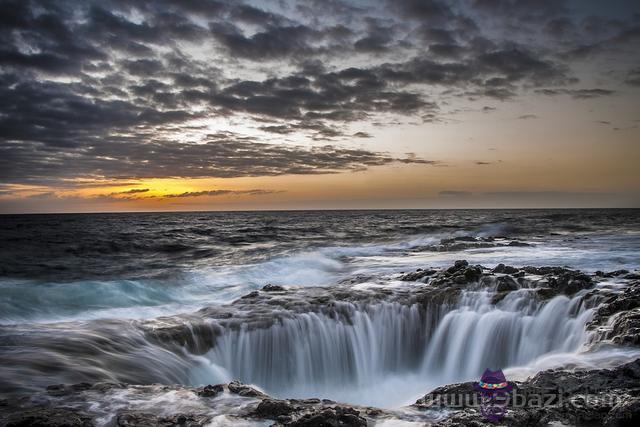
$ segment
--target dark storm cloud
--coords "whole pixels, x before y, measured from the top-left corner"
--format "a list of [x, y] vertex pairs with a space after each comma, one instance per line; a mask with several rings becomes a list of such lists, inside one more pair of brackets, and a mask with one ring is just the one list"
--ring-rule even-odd
[[588, 99], [601, 97], [614, 95], [615, 91], [607, 89], [596, 88], [590, 89], [569, 89], [558, 88], [554, 89], [537, 89], [536, 92], [545, 95], [549, 96], [566, 95], [573, 97], [575, 99]]
[[255, 61], [266, 59], [276, 59], [294, 56], [299, 57], [313, 54], [316, 50], [310, 42], [321, 34], [304, 25], [297, 25], [278, 27], [272, 27], [248, 37], [235, 25], [227, 23], [215, 23], [210, 25], [210, 31], [214, 38], [227, 48], [231, 57], [237, 57]]
[[[354, 131], [362, 121], [400, 122], [407, 119], [438, 123], [451, 98], [511, 100], [530, 92], [586, 99], [615, 94], [612, 89], [577, 89], [570, 59], [605, 53], [609, 47], [630, 49], [640, 40], [638, 21], [577, 16], [565, 1], [499, 0], [463, 0], [454, 3], [435, 0], [399, 0], [367, 3], [342, 0], [316, 0], [257, 2], [195, 0], [14, 1], [0, 0], [0, 179], [13, 183], [53, 182], [76, 177], [115, 179], [154, 177], [255, 176], [300, 173], [332, 173], [397, 162], [432, 164], [431, 160], [315, 144], [316, 148], [265, 143], [231, 134], [203, 137], [205, 125], [195, 119], [240, 119], [274, 138], [278, 135], [303, 136], [315, 141], [372, 137], [368, 133]], [[626, 84], [638, 85], [638, 71], [624, 70]], [[529, 33], [532, 25], [553, 41], [545, 44]], [[200, 145], [181, 138], [199, 132]]]
[[625, 79], [625, 83], [629, 85], [636, 86], [640, 86], [640, 68], [629, 71], [627, 74], [627, 78]]
[[60, 179], [80, 176], [100, 178], [109, 177], [116, 179], [132, 178], [179, 177], [214, 177], [271, 176], [289, 174], [324, 174], [352, 170], [361, 170], [368, 167], [396, 162], [426, 164], [431, 162], [416, 157], [398, 158], [385, 154], [359, 149], [348, 149], [328, 145], [311, 148], [260, 143], [227, 133], [209, 135], [205, 143], [180, 143], [170, 140], [149, 140], [143, 143], [123, 137], [111, 137], [94, 141], [92, 145], [69, 146], [63, 151], [50, 148], [47, 144], [38, 142], [5, 144], [0, 147], [0, 179], [4, 182], [50, 183]]

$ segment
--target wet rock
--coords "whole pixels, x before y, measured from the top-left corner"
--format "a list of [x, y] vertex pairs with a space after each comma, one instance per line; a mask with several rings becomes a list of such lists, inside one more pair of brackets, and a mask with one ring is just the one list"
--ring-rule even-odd
[[623, 312], [616, 316], [613, 322], [609, 334], [605, 337], [618, 345], [633, 346], [640, 346], [640, 309], [637, 309], [629, 311]]
[[453, 266], [449, 268], [445, 271], [450, 274], [453, 274], [465, 268], [469, 265], [467, 261], [465, 260], [456, 260]]
[[541, 288], [536, 291], [536, 292], [538, 296], [541, 300], [547, 300], [553, 298], [559, 294], [557, 290], [552, 289], [548, 288]]
[[284, 400], [264, 399], [257, 407], [253, 413], [254, 416], [262, 418], [274, 419], [278, 419], [278, 417], [291, 415], [290, 414], [296, 410], [290, 403]]
[[520, 270], [516, 268], [511, 266], [506, 266], [505, 264], [499, 263], [492, 271], [493, 273], [497, 273], [512, 274], [516, 273]]
[[526, 266], [521, 269], [528, 274], [538, 275], [542, 276], [547, 275], [560, 275], [564, 273], [572, 272], [573, 271], [564, 267], [551, 267], [547, 266], [539, 267]]
[[132, 411], [130, 412], [124, 412], [117, 415], [116, 420], [116, 425], [119, 427], [134, 427], [132, 426], [141, 427], [156, 427], [159, 425], [159, 421], [158, 417], [154, 415], [149, 413], [137, 412]]
[[502, 301], [509, 293], [510, 292], [497, 292], [492, 298], [491, 302], [494, 306], [495, 305]]
[[502, 276], [497, 278], [497, 282], [496, 289], [497, 292], [510, 292], [519, 289], [518, 283], [510, 276]]
[[512, 241], [506, 246], [515, 247], [529, 247], [533, 245], [524, 242], [516, 241]]
[[[585, 371], [550, 370], [541, 372], [525, 382], [515, 383], [506, 415], [498, 424], [507, 426], [592, 425], [625, 426], [638, 425], [640, 410], [638, 387], [640, 383], [640, 358], [638, 360], [616, 368]], [[444, 408], [455, 411], [445, 419], [434, 424], [437, 426], [493, 426], [479, 412], [478, 397], [473, 388], [473, 382], [441, 386], [419, 399], [414, 405], [418, 409]], [[540, 403], [538, 396], [544, 396], [544, 405], [532, 403], [534, 399]], [[514, 404], [517, 399], [520, 403]]]
[[244, 397], [267, 397], [265, 394], [249, 386], [243, 384], [238, 381], [234, 381], [228, 384], [228, 388], [230, 392]]
[[576, 271], [569, 271], [561, 274], [556, 277], [551, 277], [547, 278], [549, 287], [565, 295], [571, 296], [581, 290], [591, 288], [594, 284], [592, 281], [591, 277], [583, 273]]
[[620, 269], [622, 270], [618, 270], [609, 272], [595, 271], [595, 275], [599, 277], [604, 277], [608, 278], [617, 277], [626, 274], [630, 273], [629, 272], [628, 270]]
[[91, 416], [76, 410], [64, 408], [31, 408], [12, 415], [8, 419], [4, 425], [7, 427], [86, 427], [93, 426], [94, 424]]
[[464, 276], [468, 283], [469, 282], [477, 282], [480, 278], [482, 274], [482, 270], [479, 266], [475, 266], [473, 267], [469, 267], [464, 270]]
[[603, 425], [607, 427], [635, 427], [640, 425], [640, 397], [635, 397], [627, 400], [616, 405], [612, 409], [607, 415], [604, 421]]
[[427, 277], [434, 275], [437, 271], [432, 269], [418, 269], [414, 272], [410, 273], [404, 275], [399, 278], [399, 280], [404, 281], [419, 281], [424, 278]]
[[177, 414], [166, 417], [160, 417], [149, 413], [133, 411], [126, 411], [117, 415], [115, 424], [119, 427], [162, 427], [201, 427], [209, 424], [210, 418], [204, 415], [190, 414]]
[[366, 427], [367, 423], [366, 419], [360, 416], [360, 412], [352, 408], [344, 406], [337, 406], [333, 408], [327, 408], [321, 411], [306, 414], [297, 420], [285, 425], [292, 427]]
[[285, 288], [279, 285], [267, 284], [262, 289], [263, 291], [268, 292], [278, 292], [283, 291], [286, 289]]
[[217, 396], [224, 391], [224, 389], [223, 385], [219, 384], [217, 385], [208, 385], [197, 391], [196, 394], [201, 397], [203, 397], [212, 398]]
[[258, 291], [253, 291], [241, 297], [241, 299], [252, 299], [260, 296]]
[[91, 389], [92, 385], [88, 383], [79, 383], [77, 384], [69, 385], [61, 384], [55, 385], [51, 385], [46, 387], [47, 393], [52, 396], [61, 396], [65, 395], [79, 391]]

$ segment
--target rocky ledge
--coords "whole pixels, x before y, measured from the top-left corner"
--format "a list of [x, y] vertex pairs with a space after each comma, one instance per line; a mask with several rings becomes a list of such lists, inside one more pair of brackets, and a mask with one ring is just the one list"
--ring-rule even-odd
[[30, 426], [85, 427], [97, 425], [134, 426], [148, 427], [157, 426], [230, 426], [235, 425], [248, 426], [287, 426], [291, 427], [346, 426], [358, 427], [383, 423], [391, 424], [418, 422], [418, 426], [429, 422], [429, 417], [420, 411], [410, 410], [393, 412], [369, 407], [351, 406], [324, 399], [273, 399], [255, 388], [237, 382], [201, 387], [164, 386], [158, 385], [138, 386], [114, 383], [79, 384], [50, 386], [45, 393], [5, 398], [0, 401], [0, 425], [7, 427]]
[[[500, 420], [499, 425], [514, 426], [589, 426], [601, 425], [611, 427], [640, 426], [640, 359], [612, 369], [604, 369], [583, 371], [549, 370], [541, 372], [524, 382], [514, 382], [505, 416]], [[422, 410], [448, 410], [453, 412], [448, 417], [435, 423], [436, 426], [471, 426], [496, 425], [485, 420], [479, 409], [472, 382], [439, 387], [417, 401], [414, 406]]]
[[[421, 398], [413, 405], [393, 411], [342, 404], [323, 399], [275, 399], [252, 387], [237, 382], [201, 387], [165, 386], [159, 385], [138, 386], [114, 383], [59, 385], [49, 387], [45, 393], [0, 399], [0, 425], [8, 427], [29, 426], [87, 427], [97, 425], [134, 426], [205, 426], [210, 425], [302, 426], [317, 427], [395, 425], [411, 426], [430, 425], [442, 427], [457, 426], [496, 426], [484, 418], [478, 406], [478, 398], [471, 382], [439, 387]], [[506, 412], [498, 425], [513, 426], [592, 426], [624, 427], [640, 425], [640, 359], [615, 368], [580, 371], [556, 370], [542, 371], [524, 382], [514, 382]]]

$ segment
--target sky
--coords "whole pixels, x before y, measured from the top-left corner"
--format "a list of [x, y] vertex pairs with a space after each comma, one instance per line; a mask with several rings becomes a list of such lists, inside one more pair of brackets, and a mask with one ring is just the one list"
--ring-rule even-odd
[[640, 207], [640, 2], [633, 0], [299, 0], [247, 1], [193, 0], [0, 0], [0, 213], [195, 210], [566, 207]]

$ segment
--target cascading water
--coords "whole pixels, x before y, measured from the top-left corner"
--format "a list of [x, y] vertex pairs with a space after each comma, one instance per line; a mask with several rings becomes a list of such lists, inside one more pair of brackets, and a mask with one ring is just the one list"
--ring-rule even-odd
[[213, 367], [204, 378], [195, 378], [201, 382], [220, 382], [236, 379], [263, 387], [270, 394], [282, 397], [324, 397], [358, 403], [390, 407], [411, 402], [416, 396], [437, 385], [477, 378], [485, 368], [501, 368], [525, 365], [544, 355], [556, 352], [575, 352], [587, 341], [586, 325], [593, 313], [581, 295], [570, 298], [561, 295], [545, 302], [538, 300], [531, 289], [520, 289], [509, 294], [497, 304], [491, 304], [495, 293], [487, 290], [463, 292], [453, 307], [431, 304], [426, 307], [418, 304], [408, 306], [395, 303], [380, 303], [362, 307], [349, 303], [341, 303], [337, 310], [326, 313], [305, 313], [279, 320], [272, 327], [252, 329], [242, 328], [226, 331], [206, 355]]

